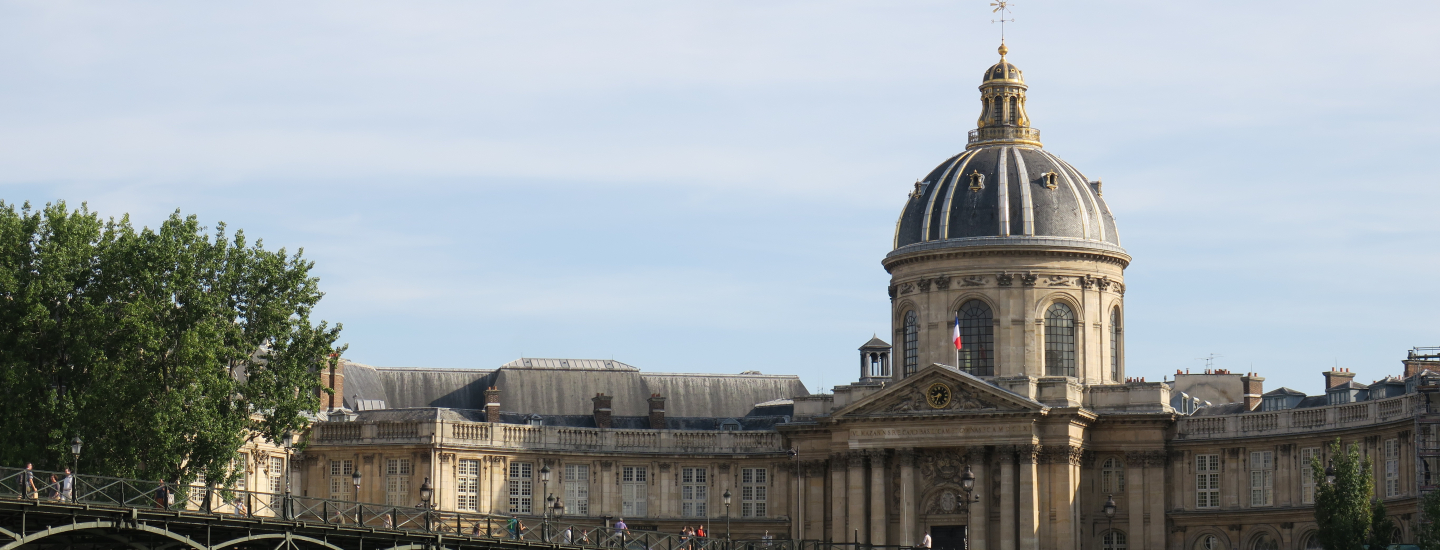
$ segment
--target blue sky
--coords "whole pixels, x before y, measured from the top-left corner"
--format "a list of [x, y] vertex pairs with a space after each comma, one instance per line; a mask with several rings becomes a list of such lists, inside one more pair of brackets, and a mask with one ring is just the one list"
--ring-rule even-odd
[[[261, 236], [270, 247], [306, 248], [327, 293], [319, 316], [344, 323], [350, 358], [375, 365], [489, 368], [517, 357], [612, 357], [652, 371], [797, 373], [813, 390], [854, 380], [858, 345], [888, 328], [887, 275], [879, 265], [911, 183], [962, 146], [978, 112], [978, 77], [995, 60], [998, 30], [984, 1], [272, 2], [72, 2], [0, 1], [0, 198], [12, 202], [65, 200], [153, 225], [175, 208]], [[1367, 382], [1397, 372], [1409, 346], [1440, 344], [1436, 206], [1440, 3], [1401, 0], [1378, 8], [1352, 2], [1018, 2], [1007, 32], [1011, 60], [1027, 73], [1030, 115], [1049, 149], [1103, 182], [1133, 264], [1127, 272], [1128, 374], [1156, 380], [1217, 353], [1216, 367], [1259, 372], [1274, 386], [1318, 392], [1321, 370], [1339, 364]]]

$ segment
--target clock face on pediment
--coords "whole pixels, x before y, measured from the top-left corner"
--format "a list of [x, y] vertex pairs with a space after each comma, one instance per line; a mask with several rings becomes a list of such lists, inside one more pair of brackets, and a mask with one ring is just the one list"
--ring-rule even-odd
[[942, 382], [936, 382], [930, 386], [926, 392], [926, 399], [929, 406], [934, 409], [944, 409], [950, 405], [952, 397], [952, 393], [950, 387]]

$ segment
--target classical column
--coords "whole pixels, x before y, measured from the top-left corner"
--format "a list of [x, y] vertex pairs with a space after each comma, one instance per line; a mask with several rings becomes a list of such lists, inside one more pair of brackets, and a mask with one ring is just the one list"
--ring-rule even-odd
[[1053, 452], [1047, 453], [1050, 464], [1052, 492], [1051, 504], [1056, 510], [1055, 524], [1053, 528], [1055, 547], [1067, 549], [1078, 548], [1078, 539], [1075, 518], [1077, 474], [1076, 470], [1080, 456], [1080, 448], [1067, 445], [1056, 448]]
[[1164, 465], [1168, 454], [1164, 451], [1152, 451], [1147, 453], [1146, 470], [1146, 485], [1147, 489], [1145, 501], [1151, 520], [1148, 534], [1146, 548], [1164, 548], [1166, 543], [1164, 526], [1165, 516], [1163, 483]]
[[983, 446], [973, 446], [968, 449], [969, 457], [968, 462], [975, 477], [974, 491], [968, 504], [970, 512], [968, 524], [969, 550], [987, 550], [988, 532], [988, 506], [991, 496], [991, 479], [987, 476], [986, 467], [988, 460], [987, 449]]
[[1144, 477], [1144, 452], [1126, 452], [1125, 460], [1126, 492], [1124, 501], [1126, 508], [1121, 511], [1128, 517], [1127, 541], [1133, 540], [1137, 546], [1144, 546], [1143, 541], [1146, 541], [1143, 522], [1146, 485]]
[[1018, 449], [1019, 468], [1018, 531], [1018, 549], [1023, 550], [1038, 550], [1038, 533], [1039, 511], [1037, 492], [1037, 454], [1040, 449], [1038, 445], [1020, 445]]
[[900, 467], [900, 526], [901, 532], [897, 542], [902, 546], [913, 546], [918, 537], [916, 522], [916, 505], [914, 492], [915, 482], [914, 478], [915, 450], [907, 448], [898, 451], [897, 456]]
[[870, 468], [870, 519], [869, 523], [870, 533], [869, 539], [872, 545], [887, 545], [887, 540], [888, 507], [886, 502], [886, 498], [889, 492], [885, 490], [886, 480], [885, 451], [876, 449], [869, 452]]
[[1016, 550], [1017, 545], [1016, 504], [1015, 492], [1016, 446], [1003, 446], [999, 449], [1000, 476], [1001, 488], [1000, 492], [999, 537], [1000, 550]]
[[835, 453], [830, 460], [831, 538], [832, 542], [845, 542], [849, 540], [847, 533], [847, 513], [846, 498], [848, 493], [846, 481], [846, 470], [847, 460], [843, 453]]
[[849, 530], [845, 535], [844, 541], [858, 542], [867, 540], [868, 530], [865, 519], [865, 502], [864, 454], [860, 451], [853, 451], [847, 455], [847, 521]]

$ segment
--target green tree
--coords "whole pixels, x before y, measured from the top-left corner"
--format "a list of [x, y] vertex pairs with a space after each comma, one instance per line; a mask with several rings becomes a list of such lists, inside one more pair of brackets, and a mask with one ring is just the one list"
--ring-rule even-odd
[[1391, 543], [1391, 537], [1396, 528], [1395, 523], [1387, 514], [1383, 500], [1376, 498], [1372, 500], [1371, 522], [1367, 545], [1370, 550], [1388, 548]]
[[[1338, 438], [1329, 447], [1330, 465], [1322, 464], [1318, 457], [1312, 459], [1311, 467], [1315, 477], [1315, 518], [1319, 527], [1317, 536], [1322, 547], [1328, 550], [1361, 550], [1367, 542], [1372, 523], [1373, 513], [1371, 501], [1375, 491], [1369, 458], [1362, 457], [1358, 444], [1353, 443], [1345, 450]], [[1327, 467], [1333, 471], [1334, 482], [1327, 482]]]
[[1417, 542], [1422, 550], [1440, 550], [1440, 491], [1432, 491], [1425, 494], [1420, 500], [1419, 506], [1420, 510], [1420, 520], [1417, 526]]
[[1, 401], [0, 464], [15, 465], [31, 460], [41, 467], [57, 468], [70, 463], [69, 440], [78, 435], [85, 442], [79, 465], [81, 472], [190, 482], [201, 476], [213, 483], [227, 483], [235, 476], [229, 465], [247, 439], [279, 440], [283, 433], [300, 433], [308, 424], [307, 413], [317, 410], [323, 388], [316, 371], [337, 359], [340, 325], [312, 324], [309, 317], [322, 295], [303, 255], [266, 250], [261, 242], [248, 243], [242, 231], [228, 236], [223, 223], [209, 236], [194, 216], [171, 215], [157, 228], [134, 229], [127, 218], [103, 220], [84, 206], [70, 212], [62, 201], [39, 210], [0, 202], [0, 389], [8, 398]]

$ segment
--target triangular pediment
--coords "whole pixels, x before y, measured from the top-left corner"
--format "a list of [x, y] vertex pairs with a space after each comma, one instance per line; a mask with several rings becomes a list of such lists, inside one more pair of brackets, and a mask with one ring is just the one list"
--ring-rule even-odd
[[1023, 396], [992, 385], [984, 380], [949, 366], [935, 363], [906, 378], [835, 413], [832, 417], [950, 413], [1026, 412], [1044, 411], [1049, 408]]

